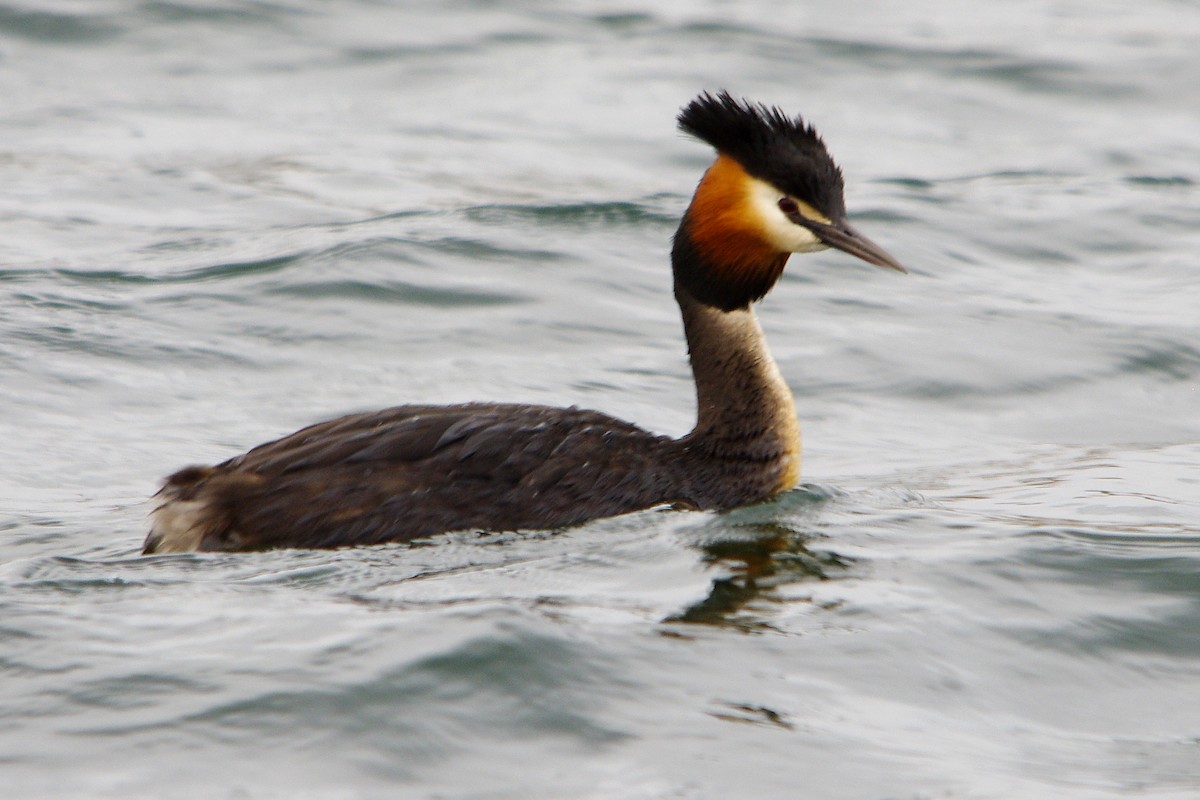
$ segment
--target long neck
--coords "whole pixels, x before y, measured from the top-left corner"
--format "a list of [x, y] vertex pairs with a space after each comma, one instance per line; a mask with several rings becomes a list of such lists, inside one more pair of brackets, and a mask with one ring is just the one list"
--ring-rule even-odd
[[697, 422], [694, 430], [680, 441], [692, 457], [702, 462], [702, 472], [710, 476], [713, 500], [705, 504], [730, 505], [753, 501], [794, 486], [800, 473], [800, 436], [792, 394], [771, 356], [754, 312], [748, 307], [726, 312], [700, 302], [676, 281], [676, 296], [680, 305], [697, 392]]
[[691, 438], [726, 442], [727, 446], [767, 438], [790, 443], [798, 434], [793, 396], [770, 354], [764, 334], [752, 309], [748, 307], [726, 312], [696, 301], [687, 290], [676, 284], [676, 294], [681, 310], [697, 392], [697, 422]]
[[750, 305], [768, 292], [780, 276], [789, 256], [763, 238], [757, 215], [747, 208], [747, 178], [736, 162], [720, 156], [703, 178], [673, 240], [672, 259], [676, 297], [681, 310], [697, 392], [697, 422], [694, 430], [680, 441], [692, 471], [704, 485], [698, 492], [709, 506], [733, 505], [758, 500], [794, 485], [799, 476], [800, 442], [793, 398], [769, 352], [765, 338]]

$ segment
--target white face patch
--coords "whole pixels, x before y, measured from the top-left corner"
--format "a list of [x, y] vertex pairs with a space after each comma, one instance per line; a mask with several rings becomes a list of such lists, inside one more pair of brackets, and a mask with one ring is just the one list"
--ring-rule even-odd
[[[829, 248], [812, 231], [791, 221], [779, 206], [779, 200], [789, 196], [770, 184], [747, 175], [749, 187], [748, 199], [762, 227], [762, 232], [770, 243], [781, 251], [800, 253], [813, 252]], [[809, 205], [791, 197], [803, 216], [827, 224], [831, 222]]]

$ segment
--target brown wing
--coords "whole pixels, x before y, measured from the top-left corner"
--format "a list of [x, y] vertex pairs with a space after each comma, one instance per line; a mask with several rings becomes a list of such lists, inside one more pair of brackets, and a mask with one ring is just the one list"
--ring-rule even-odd
[[[242, 550], [278, 547], [331, 547], [407, 540], [444, 531], [475, 528], [496, 530], [555, 527], [677, 500], [664, 465], [672, 456], [671, 441], [598, 412], [522, 405], [471, 404], [454, 406], [406, 406], [344, 417], [309, 427], [211, 468], [187, 468], [168, 478], [146, 552], [165, 552], [173, 549]], [[169, 542], [183, 534], [193, 546], [173, 548]]]

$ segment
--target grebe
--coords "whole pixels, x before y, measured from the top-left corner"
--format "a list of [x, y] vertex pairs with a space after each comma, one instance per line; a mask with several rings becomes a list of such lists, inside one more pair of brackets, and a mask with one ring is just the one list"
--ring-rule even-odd
[[776, 109], [722, 94], [701, 94], [678, 114], [679, 128], [716, 148], [716, 160], [703, 175], [675, 235], [671, 256], [674, 282], [695, 380], [698, 408], [695, 429], [678, 440], [653, 434], [634, 425], [594, 411], [515, 404], [409, 405], [347, 416], [314, 425], [212, 467], [189, 466], [166, 479], [143, 552], [240, 551], [286, 547], [324, 548], [406, 541], [452, 530], [548, 529], [666, 504], [698, 509], [725, 509], [766, 499], [797, 484], [800, 468], [800, 435], [792, 395], [770, 355], [752, 307], [778, 280], [790, 255], [835, 247], [870, 263], [905, 272], [899, 262], [847, 224], [841, 174], [813, 127]]

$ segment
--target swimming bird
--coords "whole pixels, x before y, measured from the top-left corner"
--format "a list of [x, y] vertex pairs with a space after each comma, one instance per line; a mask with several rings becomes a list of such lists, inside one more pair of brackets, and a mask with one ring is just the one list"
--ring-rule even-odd
[[189, 466], [170, 476], [162, 488], [143, 552], [240, 551], [287, 547], [324, 548], [406, 541], [454, 530], [551, 529], [666, 504], [692, 509], [726, 509], [760, 501], [797, 485], [802, 448], [792, 395], [772, 358], [752, 307], [778, 282], [790, 255], [833, 247], [878, 266], [905, 271], [899, 262], [847, 223], [841, 173], [814, 128], [800, 118], [723, 93], [699, 95], [678, 113], [679, 128], [715, 148], [716, 159], [702, 176], [674, 237], [670, 262], [696, 387], [697, 421], [692, 432], [674, 440], [596, 411], [517, 404], [408, 405], [346, 416], [313, 425], [214, 466]]

